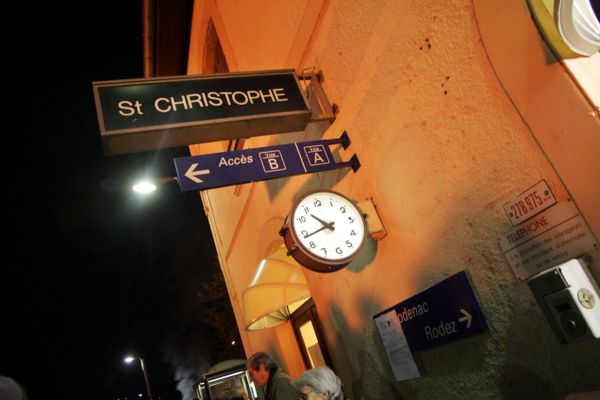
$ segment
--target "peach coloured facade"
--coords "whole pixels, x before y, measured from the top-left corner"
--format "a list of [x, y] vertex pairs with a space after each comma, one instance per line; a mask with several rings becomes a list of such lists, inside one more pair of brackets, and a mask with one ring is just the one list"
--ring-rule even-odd
[[[405, 1], [301, 0], [272, 1], [196, 0], [194, 8], [188, 74], [206, 73], [206, 40], [209, 23], [214, 25], [230, 71], [318, 68], [324, 75], [323, 87], [330, 101], [340, 107], [334, 122], [313, 122], [302, 132], [247, 138], [245, 148], [336, 137], [347, 130], [353, 143], [348, 150], [339, 150], [340, 159], [347, 160], [356, 151], [363, 167], [356, 173], [340, 170], [206, 191], [201, 194], [247, 355], [257, 351], [269, 351], [295, 378], [305, 369], [289, 322], [265, 331], [245, 332], [242, 295], [269, 246], [281, 239], [278, 233], [293, 201], [303, 192], [320, 188], [336, 190], [356, 200], [373, 199], [388, 234], [382, 241], [369, 241], [362, 259], [331, 275], [304, 270], [322, 324], [329, 353], [350, 399], [562, 399], [570, 392], [600, 390], [600, 344], [597, 340], [565, 345], [559, 344], [525, 283], [516, 279], [498, 244], [498, 238], [512, 227], [502, 204], [544, 178], [560, 202], [572, 198], [596, 237], [600, 237], [600, 122], [597, 108], [591, 105], [544, 45], [523, 1]], [[479, 336], [417, 353], [425, 377], [396, 383], [372, 317], [464, 268], [469, 272], [491, 330]], [[193, 155], [225, 151], [225, 142], [190, 146]], [[600, 279], [600, 251], [594, 250], [591, 270]]]

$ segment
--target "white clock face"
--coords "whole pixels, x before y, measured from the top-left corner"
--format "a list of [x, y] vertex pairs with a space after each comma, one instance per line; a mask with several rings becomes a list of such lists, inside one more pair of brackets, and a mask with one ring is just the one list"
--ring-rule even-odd
[[298, 203], [291, 216], [291, 228], [298, 243], [309, 253], [319, 259], [334, 262], [342, 262], [355, 256], [362, 248], [365, 237], [365, 224], [360, 210], [346, 198], [336, 193], [327, 191], [310, 193]]

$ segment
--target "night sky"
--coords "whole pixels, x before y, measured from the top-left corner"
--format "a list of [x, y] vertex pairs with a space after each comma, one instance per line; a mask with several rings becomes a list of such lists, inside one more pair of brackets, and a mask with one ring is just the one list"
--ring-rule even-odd
[[198, 320], [199, 306], [195, 299], [202, 280], [219, 271], [212, 237], [197, 193], [181, 193], [177, 184], [169, 184], [151, 198], [137, 198], [129, 188], [134, 179], [145, 174], [161, 177], [175, 175], [172, 158], [189, 154], [186, 148], [119, 156], [103, 155], [92, 91], [92, 81], [143, 78], [142, 1], [107, 1], [93, 3], [22, 2], [4, 10], [5, 21], [16, 22], [4, 30], [4, 81], [3, 140], [5, 214], [7, 218], [5, 260], [0, 278], [1, 308], [0, 374], [12, 377], [23, 385], [31, 399], [135, 399], [145, 390], [140, 364], [124, 365], [122, 359], [128, 352], [144, 357], [154, 398], [181, 399], [174, 375], [189, 379], [212, 362], [210, 335]]

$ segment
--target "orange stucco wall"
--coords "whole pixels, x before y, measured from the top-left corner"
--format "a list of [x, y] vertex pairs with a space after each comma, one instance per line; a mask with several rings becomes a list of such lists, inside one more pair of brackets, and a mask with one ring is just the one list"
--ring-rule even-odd
[[[311, 123], [304, 132], [253, 138], [246, 141], [246, 147], [337, 137], [346, 130], [353, 142], [349, 150], [337, 152], [346, 161], [356, 151], [363, 167], [356, 173], [341, 170], [207, 191], [202, 196], [247, 354], [264, 349], [274, 355], [294, 377], [304, 368], [289, 324], [259, 332], [244, 332], [242, 294], [269, 245], [280, 238], [277, 233], [294, 199], [308, 190], [322, 188], [336, 190], [355, 200], [373, 198], [388, 234], [382, 241], [370, 241], [361, 260], [331, 275], [305, 271], [333, 360], [350, 399], [521, 398], [562, 399], [568, 392], [599, 389], [600, 349], [596, 340], [560, 346], [525, 283], [516, 279], [498, 244], [498, 238], [511, 227], [502, 204], [544, 178], [560, 202], [572, 197], [597, 237], [600, 233], [598, 198], [600, 157], [592, 157], [600, 148], [600, 126], [598, 117], [582, 98], [574, 84], [564, 84], [566, 77], [556, 64], [551, 71], [544, 59], [549, 56], [522, 2], [512, 1], [501, 10], [515, 28], [504, 22], [506, 31], [518, 30], [530, 51], [510, 41], [502, 42], [485, 5], [467, 0], [439, 1], [380, 1], [298, 0], [287, 2], [196, 1], [189, 73], [202, 73], [203, 25], [211, 16], [231, 71], [318, 67], [324, 74], [323, 86], [330, 100], [340, 107], [335, 122]], [[461, 270], [469, 271], [491, 331], [477, 337], [421, 352], [416, 356], [425, 373], [423, 378], [397, 384], [371, 317]], [[542, 112], [553, 108], [558, 98], [569, 108], [559, 123]], [[224, 150], [222, 142], [190, 146], [194, 155]], [[591, 270], [600, 277], [600, 264], [594, 260]], [[568, 126], [571, 139], [560, 136]], [[588, 254], [597, 259], [598, 250]]]

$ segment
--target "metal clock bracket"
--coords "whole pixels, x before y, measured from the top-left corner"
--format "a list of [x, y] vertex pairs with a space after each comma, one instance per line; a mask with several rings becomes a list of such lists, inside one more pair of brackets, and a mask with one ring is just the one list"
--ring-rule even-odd
[[367, 230], [370, 237], [375, 240], [381, 240], [387, 235], [387, 231], [386, 231], [380, 218], [375, 205], [373, 202], [372, 197], [363, 201], [357, 203], [358, 208], [363, 212], [363, 215], [367, 224]]

